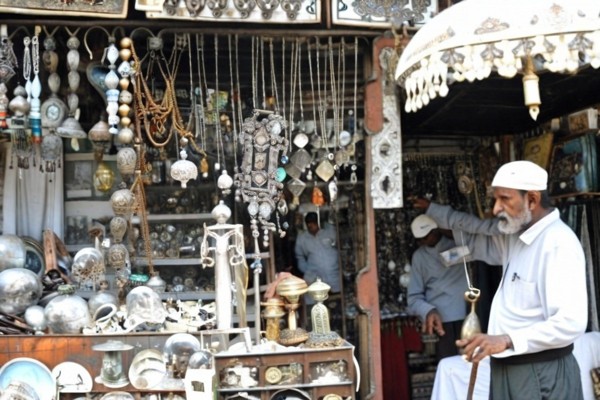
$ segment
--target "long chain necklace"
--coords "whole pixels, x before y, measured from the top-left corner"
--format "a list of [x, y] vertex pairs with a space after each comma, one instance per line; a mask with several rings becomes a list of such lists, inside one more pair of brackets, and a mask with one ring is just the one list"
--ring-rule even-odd
[[333, 113], [333, 138], [337, 139], [337, 136], [339, 132], [339, 99], [337, 95], [338, 92], [337, 87], [335, 71], [334, 55], [333, 42], [332, 37], [329, 37], [328, 42], [328, 49], [330, 77], [331, 94]]
[[[157, 103], [154, 99], [154, 95], [147, 82], [148, 76], [145, 77], [141, 69], [142, 63], [132, 41], [131, 50], [135, 72], [134, 73], [135, 105], [136, 115], [137, 119], [143, 123], [147, 138], [154, 147], [161, 148], [167, 145], [172, 135], [172, 131], [170, 131], [167, 137], [161, 140], [166, 129], [166, 122], [173, 110], [172, 97], [166, 93], [171, 92], [171, 83], [164, 74], [161, 68], [165, 85], [165, 92], [160, 103]], [[150, 63], [147, 70], [149, 76], [152, 72], [155, 56], [156, 58], [155, 50], [152, 49], [150, 55]]]
[[273, 39], [270, 37], [269, 46], [270, 67], [271, 73], [271, 79], [272, 93], [275, 99], [274, 109], [276, 113], [279, 113], [280, 106], [278, 94], [276, 76], [275, 72], [274, 53]]
[[[296, 43], [292, 43], [292, 48], [290, 54], [290, 69], [291, 73], [290, 84], [290, 102], [289, 121], [288, 125], [291, 131], [294, 124], [295, 103], [296, 91], [297, 76], [298, 68], [298, 44], [299, 42], [297, 38], [295, 42]], [[291, 145], [292, 141], [288, 139], [289, 146], [288, 152], [291, 152]]]
[[[327, 146], [326, 117], [326, 105], [323, 96], [321, 88], [320, 56], [320, 42], [318, 38], [316, 40], [316, 59], [317, 81], [318, 101], [319, 125], [321, 137], [321, 147], [325, 148]], [[324, 71], [324, 76], [327, 69], [328, 58], [326, 56], [325, 60]], [[327, 82], [323, 81], [323, 92], [325, 89], [326, 83]]]
[[[228, 34], [228, 47], [229, 63], [230, 85], [230, 95], [233, 115], [232, 118], [233, 139], [232, 137], [233, 145], [234, 169], [233, 174], [235, 175], [238, 171], [237, 146], [238, 130], [237, 132], [238, 120], [238, 103], [240, 95], [239, 88], [239, 82], [237, 88], [234, 85], [234, 81], [232, 51], [232, 36]], [[235, 41], [235, 62], [237, 68], [237, 42], [238, 38], [236, 34]], [[239, 79], [239, 74], [235, 76]]]
[[[219, 46], [218, 39], [218, 35], [214, 35], [214, 47], [215, 69], [215, 97], [216, 101], [214, 103], [215, 111], [215, 137], [217, 156], [217, 161], [214, 166], [215, 171], [219, 171], [221, 168], [221, 154], [223, 151], [223, 146], [221, 126], [220, 111], [220, 103], [219, 80], [219, 64], [218, 60], [219, 56], [218, 52]], [[223, 166], [225, 169], [225, 161], [223, 155]]]
[[[286, 56], [286, 41], [284, 36], [282, 39], [281, 63], [282, 67], [282, 95], [281, 112], [285, 119], [286, 113], [286, 106], [285, 108], [286, 102], [286, 64], [285, 60]], [[271, 39], [271, 57], [273, 57], [273, 52], [272, 48], [273, 44], [273, 39]], [[294, 125], [287, 125], [291, 128]], [[292, 84], [290, 81], [290, 91]], [[291, 108], [292, 108], [290, 105], [290, 111], [292, 111]], [[273, 64], [272, 67], [273, 69]]]
[[267, 102], [265, 78], [266, 72], [265, 73], [266, 65], [265, 59], [264, 42], [264, 38], [260, 37], [260, 46], [261, 66], [262, 88], [262, 107], [263, 109], [267, 109]]
[[[200, 130], [202, 148], [207, 149], [206, 136], [206, 119], [207, 117], [205, 107], [204, 96], [209, 94], [208, 93], [205, 64], [205, 45], [204, 36], [203, 34], [199, 36], [200, 42], [199, 46], [200, 50], [199, 54], [200, 58], [198, 62], [200, 89], [199, 93], [200, 99], [200, 111], [199, 109], [201, 123]], [[200, 171], [204, 179], [208, 178], [209, 172], [209, 165], [206, 155], [200, 160]], [[197, 43], [198, 41], [198, 35], [196, 35]]]

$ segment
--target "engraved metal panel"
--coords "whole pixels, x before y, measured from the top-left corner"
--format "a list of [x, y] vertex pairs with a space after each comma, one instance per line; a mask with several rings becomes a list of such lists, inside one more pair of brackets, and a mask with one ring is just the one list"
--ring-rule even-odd
[[135, 8], [146, 13], [146, 17], [152, 19], [173, 19], [207, 21], [234, 21], [254, 23], [315, 23], [321, 21], [321, 7], [320, 0], [192, 0], [180, 1], [168, 0], [164, 1], [161, 7], [143, 7], [139, 0], [137, 0]]
[[402, 156], [400, 112], [396, 90], [391, 90], [395, 82], [390, 77], [389, 71], [393, 64], [389, 61], [396, 55], [393, 48], [387, 47], [381, 50], [379, 60], [382, 72], [381, 83], [383, 87], [383, 130], [371, 136], [372, 143], [371, 152], [372, 161], [371, 180], [371, 194], [373, 201], [373, 208], [378, 209], [403, 207], [402, 182]]
[[437, 0], [331, 0], [331, 8], [332, 22], [337, 25], [346, 25], [376, 27], [381, 27], [385, 28], [390, 26], [392, 20], [396, 20], [409, 23], [415, 26], [421, 26], [428, 22], [438, 11], [437, 4]]

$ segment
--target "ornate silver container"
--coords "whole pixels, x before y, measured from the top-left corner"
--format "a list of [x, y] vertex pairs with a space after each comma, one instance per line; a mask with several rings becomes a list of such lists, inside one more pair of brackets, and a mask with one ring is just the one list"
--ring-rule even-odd
[[42, 295], [43, 287], [39, 278], [34, 272], [24, 268], [10, 268], [0, 272], [0, 311], [7, 314], [15, 315], [22, 314], [30, 306], [37, 304]]
[[61, 285], [59, 288], [59, 295], [51, 300], [45, 307], [45, 315], [48, 326], [52, 333], [61, 334], [74, 334], [81, 333], [82, 329], [91, 324], [91, 318], [87, 302], [81, 297], [75, 294], [75, 287], [72, 285]]

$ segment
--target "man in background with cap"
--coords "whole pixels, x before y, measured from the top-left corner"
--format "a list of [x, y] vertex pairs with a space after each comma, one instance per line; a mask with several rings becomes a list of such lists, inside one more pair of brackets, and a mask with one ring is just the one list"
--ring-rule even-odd
[[446, 266], [441, 254], [455, 247], [455, 242], [440, 230], [434, 220], [425, 214], [416, 217], [411, 224], [411, 231], [418, 243], [419, 247], [413, 254], [411, 262], [410, 279], [407, 290], [408, 313], [419, 317], [422, 322], [422, 331], [429, 335], [438, 334], [436, 345], [437, 360], [459, 354], [455, 341], [460, 338], [461, 326], [466, 314], [466, 303], [464, 299], [464, 293], [468, 288], [466, 277], [462, 264], [462, 260], [457, 264]]
[[420, 199], [415, 201], [415, 206], [428, 209], [426, 213], [442, 227], [462, 230], [473, 257], [493, 265], [503, 265], [503, 276], [492, 303], [487, 334], [476, 334], [471, 338], [457, 341], [457, 346], [462, 347], [466, 360], [477, 362], [491, 355], [491, 397], [496, 400], [533, 398], [573, 400], [583, 398], [579, 366], [572, 352], [574, 341], [586, 331], [588, 312], [585, 261], [582, 247], [573, 230], [560, 219], [559, 211], [552, 207], [547, 190], [547, 171], [530, 161], [513, 161], [500, 167], [491, 183], [494, 199], [493, 214], [499, 219], [498, 228], [503, 234], [482, 233], [471, 215]]

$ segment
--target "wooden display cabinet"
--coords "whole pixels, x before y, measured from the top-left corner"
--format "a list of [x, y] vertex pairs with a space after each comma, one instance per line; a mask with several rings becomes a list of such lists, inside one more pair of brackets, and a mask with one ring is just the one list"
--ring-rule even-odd
[[[123, 369], [126, 376], [133, 358], [138, 352], [147, 349], [157, 349], [161, 352], [166, 341], [173, 333], [130, 333], [126, 335], [51, 335], [27, 336], [23, 335], [3, 336], [4, 344], [0, 350], [0, 366], [12, 360], [21, 357], [31, 358], [40, 362], [51, 370], [57, 365], [68, 361], [78, 363], [88, 371], [93, 381], [92, 393], [105, 393], [117, 391], [124, 391], [132, 393], [151, 393], [160, 392], [166, 395], [176, 391], [170, 390], [138, 389], [130, 384], [118, 389], [106, 387], [101, 383], [96, 382], [95, 378], [100, 375], [104, 352], [93, 350], [94, 345], [102, 344], [110, 340], [118, 341], [133, 346], [133, 350], [121, 352]], [[69, 399], [81, 396], [81, 394], [61, 393], [61, 399]], [[185, 396], [185, 391], [175, 392], [181, 396]]]
[[346, 341], [342, 346], [331, 348], [308, 349], [298, 348], [281, 351], [240, 353], [234, 354], [223, 352], [215, 355], [215, 367], [218, 383], [218, 398], [223, 400], [233, 398], [239, 393], [245, 392], [264, 400], [271, 400], [273, 396], [288, 390], [302, 392], [312, 400], [322, 400], [328, 395], [335, 394], [340, 396], [344, 399], [355, 399], [357, 371], [354, 356], [354, 347]]

